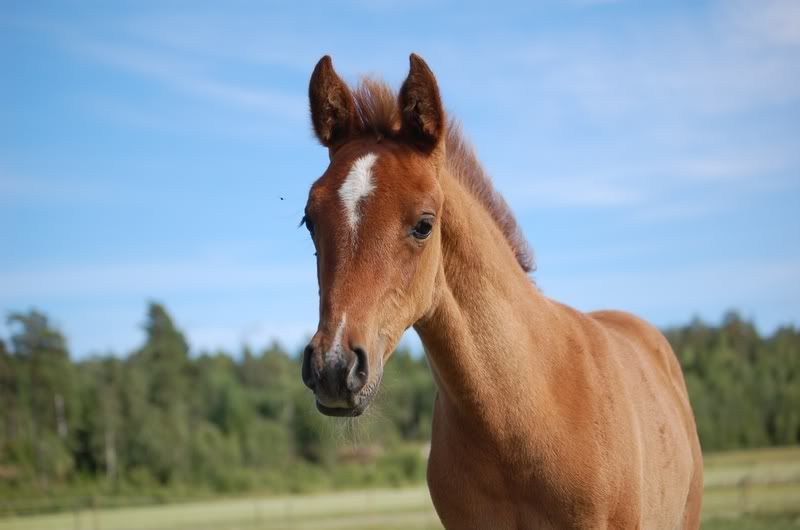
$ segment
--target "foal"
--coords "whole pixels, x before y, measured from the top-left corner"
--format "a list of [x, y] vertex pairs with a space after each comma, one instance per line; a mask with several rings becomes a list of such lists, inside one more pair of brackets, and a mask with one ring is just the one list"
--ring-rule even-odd
[[312, 74], [309, 91], [312, 123], [319, 141], [329, 150], [330, 166], [310, 189], [304, 220], [316, 247], [320, 301], [318, 330], [303, 354], [302, 378], [315, 394], [318, 410], [330, 416], [357, 416], [367, 408], [380, 383], [384, 365], [405, 330], [413, 325], [424, 345], [438, 389], [434, 412], [428, 482], [435, 508], [446, 528], [504, 529], [531, 528], [698, 528], [702, 493], [702, 455], [681, 369], [666, 339], [654, 327], [627, 313], [606, 311], [584, 314], [543, 296], [528, 278], [533, 259], [504, 200], [495, 192], [472, 151], [445, 116], [434, 75], [420, 56], [410, 55], [410, 71], [397, 96], [383, 84], [367, 80], [354, 92], [337, 76], [327, 55], [320, 60]]

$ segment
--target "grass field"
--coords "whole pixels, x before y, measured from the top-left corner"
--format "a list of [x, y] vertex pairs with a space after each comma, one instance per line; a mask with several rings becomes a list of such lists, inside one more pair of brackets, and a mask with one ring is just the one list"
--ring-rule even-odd
[[[49, 515], [0, 519], [0, 530], [180, 530], [343, 529], [364, 530], [441, 529], [425, 486], [415, 488], [395, 490], [377, 490], [288, 497], [228, 499], [223, 500], [145, 507], [79, 511]], [[714, 454], [706, 457], [706, 491], [704, 499], [703, 528], [716, 529], [778, 530], [800, 528], [800, 448], [782, 448]]]

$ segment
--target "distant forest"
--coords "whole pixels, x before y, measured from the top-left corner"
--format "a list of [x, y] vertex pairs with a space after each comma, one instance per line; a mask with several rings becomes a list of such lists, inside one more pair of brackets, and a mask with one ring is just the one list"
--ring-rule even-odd
[[[329, 420], [314, 409], [312, 394], [301, 384], [298, 352], [289, 353], [276, 343], [260, 351], [192, 353], [185, 337], [162, 305], [151, 303], [144, 322], [146, 338], [140, 348], [123, 357], [111, 355], [72, 360], [63, 335], [41, 312], [9, 314], [10, 342], [0, 341], [0, 497], [7, 499], [75, 495], [127, 496], [156, 493], [169, 497], [254, 491], [279, 493], [372, 485], [400, 485], [425, 480], [425, 444], [429, 439], [435, 387], [424, 356], [398, 350], [387, 365], [380, 396], [363, 419]], [[698, 320], [664, 331], [683, 365], [704, 451], [792, 444], [800, 442], [800, 332], [794, 326], [782, 327], [767, 337], [760, 336], [752, 324], [731, 311], [717, 327]]]

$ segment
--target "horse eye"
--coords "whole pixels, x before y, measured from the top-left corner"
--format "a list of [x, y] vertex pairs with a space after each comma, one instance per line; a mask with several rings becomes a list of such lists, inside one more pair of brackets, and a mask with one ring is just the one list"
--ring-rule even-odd
[[416, 239], [420, 240], [424, 240], [431, 234], [432, 230], [432, 223], [430, 219], [424, 218], [419, 221], [413, 229], [412, 234]]
[[314, 225], [312, 221], [306, 216], [304, 216], [300, 224], [304, 224], [313, 238], [314, 235]]

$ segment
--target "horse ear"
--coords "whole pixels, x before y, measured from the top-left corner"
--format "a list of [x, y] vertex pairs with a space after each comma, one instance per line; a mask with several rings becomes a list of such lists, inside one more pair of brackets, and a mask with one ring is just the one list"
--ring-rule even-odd
[[417, 55], [412, 53], [410, 57], [410, 71], [399, 92], [399, 104], [401, 112], [402, 132], [410, 141], [427, 150], [432, 150], [437, 146], [443, 135], [445, 123], [445, 118], [438, 87], [434, 74], [423, 59]]
[[330, 56], [325, 55], [318, 62], [312, 74], [309, 85], [309, 97], [312, 123], [317, 137], [323, 146], [330, 148], [340, 143], [351, 135], [355, 128], [355, 107], [353, 98], [349, 88], [334, 71]]

